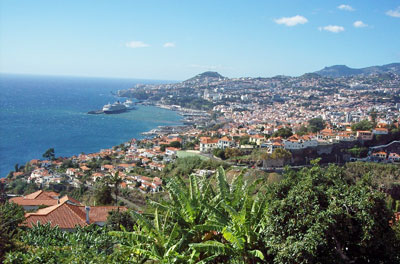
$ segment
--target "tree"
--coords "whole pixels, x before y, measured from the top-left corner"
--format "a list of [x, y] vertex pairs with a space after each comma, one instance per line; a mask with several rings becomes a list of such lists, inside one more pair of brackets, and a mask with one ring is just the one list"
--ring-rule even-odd
[[309, 132], [307, 127], [303, 125], [299, 128], [299, 129], [296, 134], [301, 136], [307, 134]]
[[95, 192], [94, 196], [96, 204], [97, 205], [109, 205], [113, 203], [112, 192], [111, 188], [110, 187], [107, 183], [103, 182], [99, 182], [101, 183], [96, 184]]
[[371, 120], [373, 124], [376, 124], [376, 121], [378, 114], [377, 110], [374, 108], [369, 112], [369, 114], [371, 118]]
[[318, 166], [317, 161], [312, 161], [313, 167], [309, 169], [303, 169], [299, 172], [289, 171], [285, 173], [286, 178], [271, 189], [268, 209], [265, 219], [264, 241], [273, 257], [273, 263], [394, 263], [398, 262], [399, 249], [395, 247], [396, 241], [393, 231], [389, 225], [392, 215], [385, 204], [384, 195], [377, 191], [372, 191], [367, 181], [361, 181], [356, 184], [345, 177], [343, 169], [333, 165], [325, 169]]
[[325, 123], [323, 119], [319, 117], [318, 118], [314, 118], [309, 120], [308, 123], [309, 124], [308, 129], [310, 132], [315, 133], [320, 131], [324, 129], [325, 127]]
[[55, 153], [54, 148], [50, 148], [47, 150], [46, 151], [42, 156], [44, 156], [42, 157], [50, 160], [55, 160]]
[[17, 162], [14, 166], [15, 170], [15, 172], [19, 172], [19, 165]]
[[4, 183], [0, 181], [0, 205], [4, 204], [7, 200], [7, 195], [5, 189], [5, 185]]
[[18, 225], [23, 222], [24, 218], [24, 211], [22, 207], [14, 203], [4, 202], [6, 203], [0, 204], [0, 262], [2, 262], [5, 253], [14, 247], [13, 239], [17, 231]]
[[235, 148], [226, 148], [224, 154], [225, 158], [227, 158], [227, 159], [235, 157], [243, 155], [242, 154], [242, 153], [239, 149]]
[[110, 230], [117, 231], [121, 231], [121, 226], [127, 231], [133, 231], [133, 228], [135, 224], [135, 222], [131, 215], [129, 211], [125, 211], [123, 212], [114, 210], [110, 212], [109, 213], [109, 217], [108, 215], [106, 225]]
[[279, 129], [277, 130], [279, 131], [274, 132], [272, 136], [274, 137], [278, 137], [287, 138], [293, 135], [292, 129], [289, 127], [284, 127]]
[[122, 182], [122, 178], [120, 177], [119, 176], [119, 170], [112, 175], [112, 176], [108, 178], [108, 183], [114, 186], [115, 202], [117, 206], [118, 204], [118, 198], [119, 190], [119, 186]]
[[286, 160], [290, 160], [292, 157], [292, 156], [291, 152], [282, 148], [276, 148], [272, 153], [270, 157], [273, 159], [282, 159], [286, 161]]
[[226, 159], [225, 155], [225, 151], [223, 149], [217, 148], [215, 149], [213, 149], [213, 155], [224, 160]]
[[353, 132], [354, 131], [370, 131], [374, 127], [373, 123], [367, 120], [363, 120], [359, 122], [354, 124], [351, 127]]
[[173, 141], [168, 145], [171, 147], [177, 148], [181, 148], [181, 143], [178, 141]]

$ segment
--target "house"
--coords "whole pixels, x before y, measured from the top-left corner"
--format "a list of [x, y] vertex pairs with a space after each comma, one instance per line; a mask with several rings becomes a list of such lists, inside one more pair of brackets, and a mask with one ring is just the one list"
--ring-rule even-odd
[[83, 172], [87, 172], [91, 170], [90, 168], [85, 165], [81, 166], [80, 168]]
[[379, 160], [383, 160], [387, 158], [387, 153], [383, 151], [378, 151], [380, 152], [376, 152], [372, 154], [372, 157]]
[[317, 140], [316, 140], [310, 136], [304, 135], [306, 136], [302, 136], [294, 135], [285, 140], [283, 140], [283, 144], [285, 149], [291, 150], [298, 149], [304, 149], [310, 147], [316, 147], [319, 145], [318, 144]]
[[253, 135], [249, 137], [249, 141], [252, 143], [254, 143], [259, 146], [266, 141], [266, 138], [264, 136], [257, 134], [258, 135]]
[[114, 166], [112, 165], [106, 164], [101, 166], [101, 170], [103, 171], [107, 170], [105, 171], [110, 171], [114, 170]]
[[341, 141], [349, 141], [347, 142], [355, 141], [356, 139], [356, 137], [351, 133], [341, 132], [336, 135], [336, 140]]
[[66, 170], [66, 174], [69, 176], [74, 176], [77, 172], [78, 171], [74, 168], [69, 168]]
[[372, 130], [373, 134], [380, 135], [387, 135], [389, 132], [387, 128], [376, 128]]
[[388, 156], [388, 160], [394, 162], [400, 162], [400, 155], [396, 153], [390, 153]]
[[176, 156], [177, 154], [177, 152], [179, 149], [180, 148], [168, 147], [166, 148], [165, 149], [165, 154], [171, 156]]
[[227, 137], [225, 136], [220, 139], [219, 139], [217, 144], [218, 148], [222, 149], [231, 148], [235, 146], [235, 142]]
[[369, 131], [357, 131], [357, 134], [356, 135], [358, 139], [366, 141], [374, 139], [373, 138], [373, 133]]
[[217, 147], [218, 141], [218, 139], [212, 139], [209, 137], [201, 137], [200, 140], [200, 151], [203, 152], [209, 152]]
[[52, 162], [48, 160], [45, 160], [41, 162], [41, 167], [48, 168], [52, 165]]
[[10, 199], [10, 202], [12, 202], [20, 205], [23, 206], [24, 210], [34, 210], [38, 209], [40, 205], [49, 206], [56, 205], [63, 201], [70, 201], [71, 203], [80, 204], [80, 202], [68, 196], [63, 196], [60, 200], [59, 198], [59, 194], [55, 192], [50, 192], [40, 190], [25, 196], [21, 197], [15, 197]]
[[104, 174], [99, 172], [95, 172], [97, 173], [93, 173], [92, 176], [93, 181], [95, 181], [96, 183], [97, 179], [105, 177], [104, 176]]
[[261, 144], [260, 147], [263, 148], [267, 148], [267, 153], [271, 154], [274, 150], [280, 148], [284, 148], [283, 142], [281, 137], [274, 137], [276, 138], [271, 138], [266, 141], [266, 142]]
[[33, 213], [26, 213], [25, 218], [24, 225], [30, 228], [38, 223], [45, 224], [49, 223], [53, 227], [57, 226], [64, 231], [74, 231], [77, 226], [83, 227], [91, 224], [95, 224], [101, 226], [105, 225], [109, 212], [115, 210], [126, 211], [127, 207], [107, 206], [98, 206], [88, 207], [90, 206], [77, 205], [66, 200], [60, 203], [37, 211]]

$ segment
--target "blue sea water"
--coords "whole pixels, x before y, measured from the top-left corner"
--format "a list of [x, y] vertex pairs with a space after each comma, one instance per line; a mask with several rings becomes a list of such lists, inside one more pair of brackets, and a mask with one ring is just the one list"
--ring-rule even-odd
[[154, 81], [122, 79], [34, 76], [0, 74], [0, 177], [5, 177], [16, 163], [22, 165], [32, 159], [41, 159], [44, 152], [49, 148], [54, 148], [56, 156], [66, 157], [82, 153], [92, 153], [104, 148], [109, 148], [134, 138], [142, 138], [141, 133], [161, 125], [179, 125], [181, 118], [176, 112], [155, 107], [138, 105], [136, 110], [114, 115], [88, 115], [88, 111], [101, 109], [103, 105], [119, 100], [110, 92], [133, 87], [137, 83], [150, 83]]

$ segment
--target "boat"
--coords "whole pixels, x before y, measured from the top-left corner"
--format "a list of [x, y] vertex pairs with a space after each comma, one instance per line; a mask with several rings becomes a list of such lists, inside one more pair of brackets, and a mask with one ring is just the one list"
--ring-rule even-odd
[[116, 102], [110, 105], [110, 103], [103, 106], [103, 109], [102, 109], [105, 114], [115, 114], [124, 112], [128, 110], [129, 109], [125, 106], [126, 105], [118, 101]]
[[134, 104], [132, 100], [129, 99], [127, 100], [122, 104], [129, 110], [135, 109], [134, 108], [133, 104], [134, 106]]

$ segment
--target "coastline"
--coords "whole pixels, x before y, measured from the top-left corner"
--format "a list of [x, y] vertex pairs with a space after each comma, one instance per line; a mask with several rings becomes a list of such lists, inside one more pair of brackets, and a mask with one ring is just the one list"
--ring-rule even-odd
[[2, 139], [0, 146], [0, 157], [2, 161], [0, 168], [0, 178], [6, 177], [9, 172], [14, 169], [15, 164], [23, 165], [33, 159], [42, 158], [42, 154], [49, 148], [54, 148], [57, 156], [67, 157], [79, 154], [83, 152], [88, 153], [96, 152], [103, 148], [114, 146], [133, 138], [146, 138], [142, 133], [161, 126], [178, 126], [183, 124], [182, 117], [173, 111], [152, 106], [144, 107], [139, 105], [139, 109], [126, 113], [115, 115], [88, 115], [87, 112], [97, 108], [115, 100], [115, 96], [110, 95], [110, 91], [132, 87], [132, 83], [125, 80], [109, 80], [88, 78], [34, 77], [7, 76], [3, 81], [1, 91], [4, 96], [0, 107], [1, 111], [0, 115], [4, 125], [0, 132]]
[[[188, 125], [182, 125], [184, 124], [180, 121], [184, 120], [181, 118], [179, 123], [175, 124], [167, 125], [159, 125], [148, 130], [143, 130], [143, 132], [139, 132], [139, 135], [135, 137], [131, 137], [116, 144], [111, 146], [105, 146], [105, 145], [98, 147], [97, 151], [90, 152], [79, 151], [69, 155], [59, 157], [66, 158], [71, 158], [72, 156], [76, 156], [83, 153], [88, 154], [99, 152], [104, 149], [112, 148], [129, 141], [133, 140], [137, 140], [148, 139], [153, 138], [159, 135], [163, 135], [171, 133], [177, 133], [189, 127]], [[157, 108], [178, 112], [171, 109], [161, 107], [154, 105], [150, 105]], [[27, 160], [16, 163], [20, 165], [23, 165], [31, 160]], [[41, 155], [38, 156], [31, 159], [44, 159]], [[0, 178], [6, 178], [8, 173], [0, 175]], [[152, 132], [157, 131], [156, 133], [152, 133]], [[91, 115], [86, 113], [84, 114]]]

